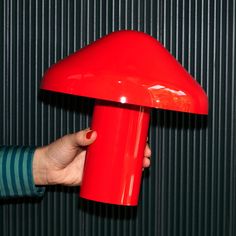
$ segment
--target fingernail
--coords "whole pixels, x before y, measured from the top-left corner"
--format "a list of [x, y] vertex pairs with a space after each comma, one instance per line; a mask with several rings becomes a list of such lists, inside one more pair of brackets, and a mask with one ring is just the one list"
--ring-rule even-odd
[[86, 134], [86, 138], [89, 139], [91, 138], [93, 131], [92, 130], [90, 131]]

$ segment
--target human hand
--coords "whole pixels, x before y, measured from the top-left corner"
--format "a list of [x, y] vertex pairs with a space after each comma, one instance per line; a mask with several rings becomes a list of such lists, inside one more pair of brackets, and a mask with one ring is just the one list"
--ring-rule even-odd
[[[91, 131], [90, 129], [86, 129], [75, 133], [66, 135], [52, 143], [47, 146], [36, 149], [34, 156], [33, 163], [33, 171], [34, 181], [36, 185], [50, 185], [59, 184], [71, 186], [81, 185], [81, 183], [86, 153], [86, 147], [93, 143], [96, 139], [97, 135], [96, 131]], [[151, 151], [147, 143], [144, 153], [143, 166], [145, 168], [150, 167], [150, 161]]]

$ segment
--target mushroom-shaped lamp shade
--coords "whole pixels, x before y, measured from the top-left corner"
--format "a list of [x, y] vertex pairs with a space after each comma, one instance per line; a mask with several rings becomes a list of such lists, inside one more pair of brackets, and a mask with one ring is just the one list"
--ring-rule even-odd
[[162, 45], [155, 39], [147, 34], [135, 31], [119, 31], [110, 34], [98, 40], [55, 64], [45, 73], [41, 85], [42, 89], [69, 94], [88, 97], [97, 99], [92, 120], [91, 128], [97, 131], [98, 135], [96, 141], [88, 148], [80, 194], [84, 198], [101, 202], [123, 205], [137, 205], [141, 179], [143, 157], [148, 131], [150, 112], [151, 108], [156, 108], [200, 114], [208, 114], [208, 100], [206, 94], [200, 86]]

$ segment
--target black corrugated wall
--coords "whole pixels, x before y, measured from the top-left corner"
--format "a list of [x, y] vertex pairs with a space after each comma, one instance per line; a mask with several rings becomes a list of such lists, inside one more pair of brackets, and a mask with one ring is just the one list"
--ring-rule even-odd
[[111, 206], [84, 201], [77, 197], [78, 188], [50, 187], [42, 200], [23, 199], [0, 201], [0, 235], [7, 236], [57, 235], [98, 236], [132, 235], [173, 236], [235, 236], [236, 208], [236, 104], [235, 49], [235, 17], [236, 9], [234, 0], [195, 0], [191, 1], [183, 0], [57, 0], [2, 0], [0, 7], [0, 145], [43, 145], [67, 133], [88, 127], [92, 112], [93, 101], [64, 95], [39, 92], [39, 83], [45, 70], [53, 63], [108, 33], [120, 29], [134, 29], [146, 32], [158, 39], [195, 78], [208, 93], [210, 108], [208, 117], [198, 116], [166, 111], [152, 111], [149, 140], [152, 151], [152, 165], [149, 170], [145, 170], [139, 206], [135, 208]]

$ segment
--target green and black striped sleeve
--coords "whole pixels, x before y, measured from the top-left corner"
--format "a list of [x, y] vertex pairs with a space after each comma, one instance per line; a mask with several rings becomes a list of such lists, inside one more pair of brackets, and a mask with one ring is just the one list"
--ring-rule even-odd
[[45, 188], [43, 187], [39, 187], [35, 186], [33, 178], [32, 167], [32, 162], [35, 148], [27, 147], [18, 147], [15, 146], [11, 147], [0, 147], [0, 198], [7, 198], [14, 197], [33, 196], [40, 197], [44, 194]]

